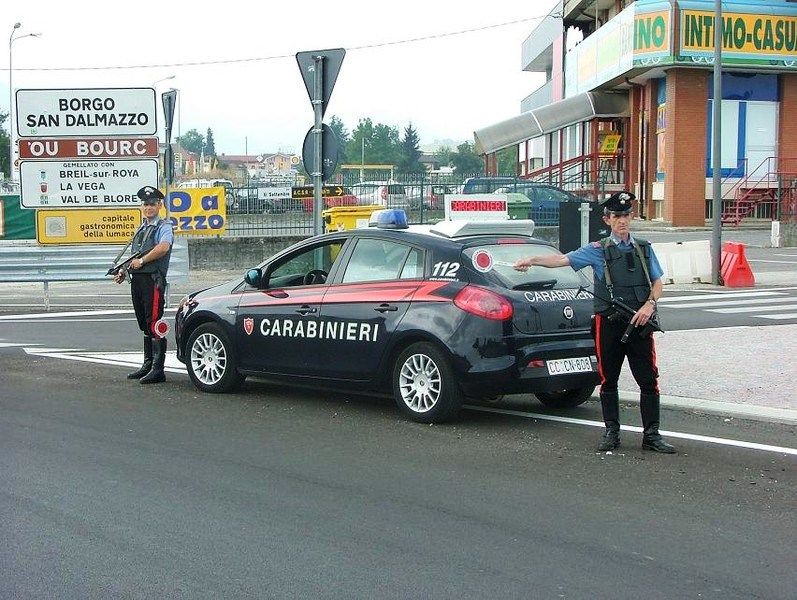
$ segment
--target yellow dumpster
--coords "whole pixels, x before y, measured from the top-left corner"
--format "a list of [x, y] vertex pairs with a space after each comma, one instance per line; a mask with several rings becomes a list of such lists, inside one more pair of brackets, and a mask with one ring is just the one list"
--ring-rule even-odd
[[342, 206], [329, 208], [322, 211], [322, 216], [325, 226], [325, 232], [347, 230], [368, 227], [371, 214], [375, 211], [385, 208], [380, 205], [366, 205], [364, 206]]

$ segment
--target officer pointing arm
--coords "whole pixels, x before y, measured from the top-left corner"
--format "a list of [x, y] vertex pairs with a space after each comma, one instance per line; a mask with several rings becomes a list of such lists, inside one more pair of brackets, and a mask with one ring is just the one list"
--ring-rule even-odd
[[[620, 446], [619, 397], [617, 385], [623, 362], [627, 358], [634, 377], [640, 388], [640, 407], [643, 424], [642, 448], [663, 453], [675, 453], [674, 447], [665, 441], [659, 433], [660, 398], [658, 384], [658, 373], [653, 335], [641, 335], [641, 330], [655, 314], [657, 303], [663, 292], [662, 276], [663, 272], [653, 249], [647, 241], [633, 238], [630, 231], [633, 194], [625, 191], [614, 194], [603, 203], [604, 221], [611, 229], [611, 236], [598, 242], [593, 242], [566, 254], [526, 257], [514, 262], [514, 268], [522, 272], [533, 266], [552, 268], [570, 266], [577, 271], [587, 266], [593, 266], [595, 293], [595, 339], [601, 384], [600, 397], [606, 430], [597, 449], [601, 451], [612, 450]], [[610, 301], [621, 300], [634, 311], [630, 322], [637, 327], [628, 332], [628, 322], [620, 317]]]

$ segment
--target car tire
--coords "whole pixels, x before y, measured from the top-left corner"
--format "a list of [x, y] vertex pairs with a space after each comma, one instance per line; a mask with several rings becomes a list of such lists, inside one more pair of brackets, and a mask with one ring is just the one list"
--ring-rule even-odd
[[447, 358], [437, 347], [427, 342], [417, 342], [404, 349], [399, 355], [393, 369], [392, 382], [394, 398], [401, 412], [414, 421], [424, 423], [442, 423], [455, 417], [460, 410], [463, 400], [463, 395], [455, 379], [453, 371]]
[[239, 387], [245, 378], [237, 370], [237, 360], [234, 348], [228, 336], [221, 326], [215, 323], [205, 323], [196, 328], [189, 337], [186, 352], [186, 364], [188, 373], [195, 386], [201, 391], [211, 393], [223, 393], [233, 391]]
[[584, 403], [592, 396], [596, 386], [588, 386], [586, 387], [554, 391], [550, 392], [538, 392], [534, 394], [540, 402], [547, 407], [554, 408], [571, 408]]

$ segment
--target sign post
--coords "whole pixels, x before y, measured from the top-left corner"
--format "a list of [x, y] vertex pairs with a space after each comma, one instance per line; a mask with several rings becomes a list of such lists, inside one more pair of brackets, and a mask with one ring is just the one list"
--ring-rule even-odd
[[322, 187], [324, 178], [323, 165], [324, 150], [323, 143], [323, 125], [322, 120], [345, 54], [345, 48], [300, 52], [295, 55], [314, 110], [313, 142], [311, 175], [314, 188], [314, 209], [313, 226], [315, 235], [323, 233], [322, 210]]
[[164, 173], [165, 185], [165, 204], [166, 218], [168, 221], [170, 208], [169, 203], [169, 194], [171, 185], [173, 182], [174, 169], [173, 152], [171, 146], [172, 124], [173, 126], [174, 113], [177, 97], [177, 90], [171, 90], [166, 92], [162, 93], [162, 102], [164, 111], [165, 129]]

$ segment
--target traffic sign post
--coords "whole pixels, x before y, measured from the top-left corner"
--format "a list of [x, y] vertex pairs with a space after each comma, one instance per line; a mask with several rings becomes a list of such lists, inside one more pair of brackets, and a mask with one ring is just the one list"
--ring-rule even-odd
[[[172, 128], [177, 97], [177, 90], [171, 90], [166, 92], [162, 93], [162, 102], [164, 111], [165, 131], [164, 170], [165, 188], [165, 196], [168, 200], [171, 185], [173, 181], [174, 169], [174, 161], [173, 152], [171, 146], [171, 140]], [[169, 202], [165, 202], [166, 219], [169, 219]]]
[[[323, 233], [322, 208], [322, 186], [324, 177], [323, 162], [323, 126], [322, 119], [337, 78], [345, 53], [345, 48], [300, 52], [295, 55], [314, 110], [314, 125], [308, 134], [308, 138], [314, 138], [311, 144], [312, 152], [305, 152], [305, 166], [307, 167], [307, 154], [312, 154], [312, 168], [310, 174], [313, 180], [314, 192], [314, 216], [313, 221], [314, 231], [316, 235]], [[306, 137], [305, 144], [306, 149], [308, 140]]]

